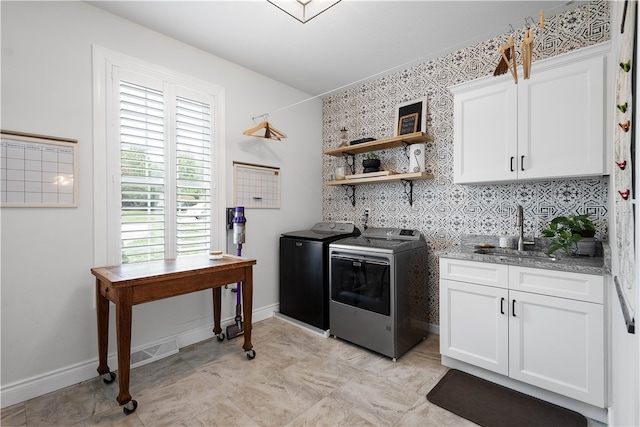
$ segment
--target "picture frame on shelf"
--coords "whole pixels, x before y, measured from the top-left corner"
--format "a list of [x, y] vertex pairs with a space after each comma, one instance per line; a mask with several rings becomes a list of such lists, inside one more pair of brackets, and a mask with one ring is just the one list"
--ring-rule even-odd
[[398, 125], [397, 135], [404, 135], [417, 132], [418, 126], [419, 117], [419, 113], [412, 113], [400, 117]]
[[417, 132], [427, 132], [427, 97], [423, 97], [417, 99], [398, 104], [395, 108], [396, 136]]

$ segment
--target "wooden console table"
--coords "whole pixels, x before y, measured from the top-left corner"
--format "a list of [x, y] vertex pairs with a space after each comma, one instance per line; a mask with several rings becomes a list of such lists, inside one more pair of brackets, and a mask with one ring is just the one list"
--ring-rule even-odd
[[131, 341], [132, 305], [144, 303], [212, 288], [213, 297], [214, 331], [220, 342], [224, 339], [220, 323], [221, 313], [221, 286], [242, 281], [242, 299], [244, 315], [243, 333], [244, 339], [243, 349], [247, 352], [247, 359], [253, 359], [255, 355], [251, 341], [252, 317], [253, 272], [251, 267], [256, 264], [255, 260], [225, 254], [221, 260], [209, 260], [207, 255], [197, 255], [181, 257], [176, 259], [105, 267], [92, 268], [91, 272], [96, 278], [96, 295], [99, 365], [97, 370], [105, 383], [112, 383], [116, 377], [107, 364], [109, 325], [109, 300], [115, 304], [119, 393], [116, 399], [120, 405], [124, 405], [123, 412], [128, 415], [136, 410], [137, 403], [129, 393]]

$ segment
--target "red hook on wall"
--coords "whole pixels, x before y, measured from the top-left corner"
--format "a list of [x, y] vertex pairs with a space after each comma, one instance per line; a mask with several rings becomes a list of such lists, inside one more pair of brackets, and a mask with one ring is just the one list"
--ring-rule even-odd
[[625, 200], [627, 200], [629, 197], [630, 192], [627, 188], [627, 190], [621, 191], [620, 190], [618, 191], [621, 197]]

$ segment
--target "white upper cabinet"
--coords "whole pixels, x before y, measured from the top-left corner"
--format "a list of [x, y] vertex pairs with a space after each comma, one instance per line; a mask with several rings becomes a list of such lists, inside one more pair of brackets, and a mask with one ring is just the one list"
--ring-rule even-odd
[[517, 178], [515, 159], [517, 148], [517, 87], [512, 80], [499, 79], [501, 81], [481, 82], [481, 87], [475, 86], [471, 89], [462, 91], [452, 90], [455, 94], [454, 101], [454, 183], [486, 182], [512, 180]]
[[534, 63], [530, 79], [524, 80], [520, 68], [518, 85], [514, 83], [510, 73], [497, 77], [492, 76], [461, 84], [450, 88], [454, 96], [454, 182], [463, 184], [605, 175], [605, 119], [606, 57], [610, 45], [606, 43]]
[[518, 84], [518, 179], [535, 179], [574, 176], [603, 175], [604, 171], [604, 124], [605, 120], [604, 105], [604, 57], [600, 56], [568, 63], [533, 74], [531, 79]]

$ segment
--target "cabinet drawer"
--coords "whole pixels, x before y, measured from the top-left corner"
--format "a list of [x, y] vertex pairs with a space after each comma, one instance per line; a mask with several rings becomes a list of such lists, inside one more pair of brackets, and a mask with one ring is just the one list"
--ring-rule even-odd
[[444, 258], [440, 258], [440, 278], [449, 280], [494, 286], [502, 288], [507, 288], [509, 279], [508, 266], [504, 265], [479, 262], [462, 260]]
[[604, 277], [600, 276], [580, 273], [557, 271], [513, 266], [509, 266], [509, 288], [515, 290], [560, 297], [589, 302], [603, 304], [604, 296]]

